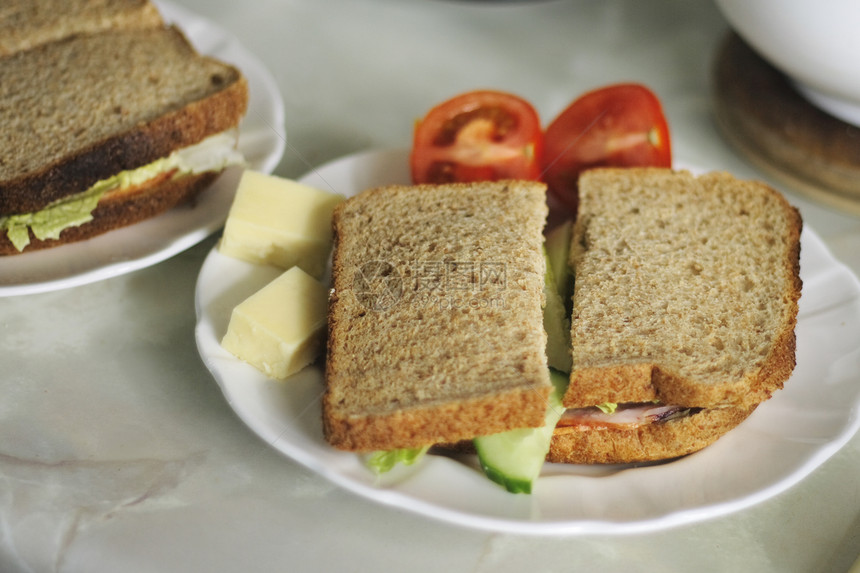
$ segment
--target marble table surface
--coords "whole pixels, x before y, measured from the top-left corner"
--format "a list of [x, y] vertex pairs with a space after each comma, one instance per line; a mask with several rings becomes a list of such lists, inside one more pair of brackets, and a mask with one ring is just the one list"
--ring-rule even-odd
[[[679, 527], [632, 535], [525, 536], [464, 528], [375, 503], [333, 485], [258, 439], [233, 413], [197, 353], [194, 336], [196, 277], [218, 235], [160, 263], [128, 274], [63, 290], [0, 299], [0, 572], [375, 571], [689, 571], [841, 572], [850, 569], [860, 550], [860, 437], [856, 436], [804, 480], [769, 500], [735, 513]], [[436, 103], [464, 90], [487, 87], [512, 91], [530, 100], [547, 119], [588, 88], [620, 81], [644, 82], [660, 95], [670, 121], [676, 154], [685, 161], [768, 181], [768, 176], [747, 163], [721, 138], [713, 122], [710, 75], [716, 48], [729, 28], [709, 0], [640, 2], [634, 0], [506, 2], [418, 0], [176, 0], [178, 4], [229, 31], [269, 69], [281, 92], [286, 113], [288, 144], [276, 174], [298, 178], [312, 166], [361, 150], [410, 146], [413, 121]], [[806, 225], [821, 236], [833, 254], [856, 273], [860, 272], [860, 219], [813, 202], [773, 181], [801, 211]]]

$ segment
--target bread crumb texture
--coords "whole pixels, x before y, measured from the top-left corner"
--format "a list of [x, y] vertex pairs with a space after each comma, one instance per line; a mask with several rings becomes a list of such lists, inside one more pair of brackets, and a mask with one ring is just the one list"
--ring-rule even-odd
[[606, 400], [606, 385], [614, 391], [613, 402], [659, 399], [666, 403], [707, 407], [730, 405], [747, 408], [769, 397], [790, 376], [795, 364], [795, 325], [801, 286], [799, 275], [801, 216], [778, 192], [761, 183], [738, 180], [723, 172], [699, 176], [662, 169], [602, 169], [587, 172], [580, 181], [580, 209], [574, 231], [570, 261], [576, 276], [571, 329], [574, 367], [565, 404], [571, 407], [592, 405]]
[[337, 447], [353, 450], [387, 449], [451, 442], [519, 427], [541, 425], [550, 386], [545, 356], [546, 336], [542, 324], [544, 260], [541, 252], [542, 231], [547, 213], [544, 185], [521, 182], [383, 187], [367, 191], [338, 205], [334, 215], [333, 293], [330, 302], [324, 421], [327, 439]]

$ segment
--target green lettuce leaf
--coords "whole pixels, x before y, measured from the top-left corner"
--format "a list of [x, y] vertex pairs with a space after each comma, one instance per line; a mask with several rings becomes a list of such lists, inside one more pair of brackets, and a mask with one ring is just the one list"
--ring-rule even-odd
[[377, 474], [382, 474], [391, 470], [399, 463], [407, 466], [412, 465], [422, 458], [430, 446], [421, 448], [407, 448], [373, 452], [367, 458], [365, 462], [367, 466]]
[[612, 414], [616, 411], [617, 407], [617, 403], [606, 402], [598, 405], [596, 407], [606, 414]]

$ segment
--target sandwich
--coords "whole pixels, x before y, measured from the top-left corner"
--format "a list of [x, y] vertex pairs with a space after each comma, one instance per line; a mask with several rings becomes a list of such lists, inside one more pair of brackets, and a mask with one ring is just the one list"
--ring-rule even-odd
[[111, 30], [154, 27], [163, 25], [163, 21], [156, 7], [147, 0], [6, 0], [0, 13], [0, 57], [16, 52], [26, 50], [45, 43], [61, 40], [73, 35], [94, 33]]
[[[323, 414], [324, 436], [335, 448], [412, 461], [415, 451], [475, 451], [486, 474], [513, 492], [529, 492], [544, 462], [625, 464], [674, 459], [702, 449], [739, 424], [788, 379], [794, 367], [794, 329], [800, 292], [799, 259], [800, 216], [779, 193], [762, 184], [737, 180], [726, 174], [693, 175], [664, 169], [594, 169], [580, 178], [580, 210], [567, 240], [542, 243], [546, 211], [543, 185], [524, 181], [379, 188], [347, 200], [334, 211], [335, 232]], [[563, 331], [549, 323], [569, 320], [569, 337], [546, 336]], [[573, 290], [567, 315], [567, 280], [557, 274], [573, 273]]]
[[246, 80], [237, 68], [198, 54], [177, 28], [158, 26], [75, 35], [0, 58], [0, 120], [4, 125], [5, 147], [0, 165], [0, 255], [12, 255], [86, 239], [156, 215], [193, 198], [207, 187], [225, 166], [244, 161], [236, 149], [238, 125], [247, 108], [248, 93]]
[[743, 421], [788, 380], [795, 366], [795, 327], [801, 288], [799, 273], [801, 217], [780, 193], [759, 182], [741, 181], [723, 172], [699, 176], [662, 169], [593, 169], [580, 177], [580, 208], [573, 228], [569, 259], [574, 281], [571, 322], [572, 369], [563, 401], [566, 410], [559, 421], [548, 457], [549, 461], [573, 463], [626, 463], [673, 458], [700, 450]]
[[384, 187], [364, 192], [336, 206], [333, 218], [334, 240], [323, 414], [325, 438], [338, 449], [365, 452], [418, 448], [439, 443], [455, 443], [481, 435], [543, 425], [551, 385], [545, 352], [547, 337], [542, 324], [545, 263], [541, 250], [547, 210], [544, 185], [527, 182], [488, 183]]

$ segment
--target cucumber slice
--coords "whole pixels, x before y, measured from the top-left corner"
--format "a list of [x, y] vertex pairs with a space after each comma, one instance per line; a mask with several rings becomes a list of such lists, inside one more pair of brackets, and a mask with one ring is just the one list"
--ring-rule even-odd
[[551, 368], [569, 373], [572, 367], [570, 321], [563, 300], [555, 288], [553, 269], [547, 254], [547, 249], [543, 249], [547, 267], [545, 277], [544, 292], [546, 300], [543, 313], [544, 328], [547, 334], [547, 342], [546, 351], [548, 364]]
[[511, 493], [531, 493], [533, 484], [539, 475], [548, 452], [554, 429], [564, 409], [560, 402], [568, 383], [568, 375], [550, 368], [550, 375], [553, 386], [549, 399], [544, 426], [537, 428], [522, 428], [496, 434], [474, 438], [473, 442], [477, 451], [480, 464], [488, 478], [504, 487]]

